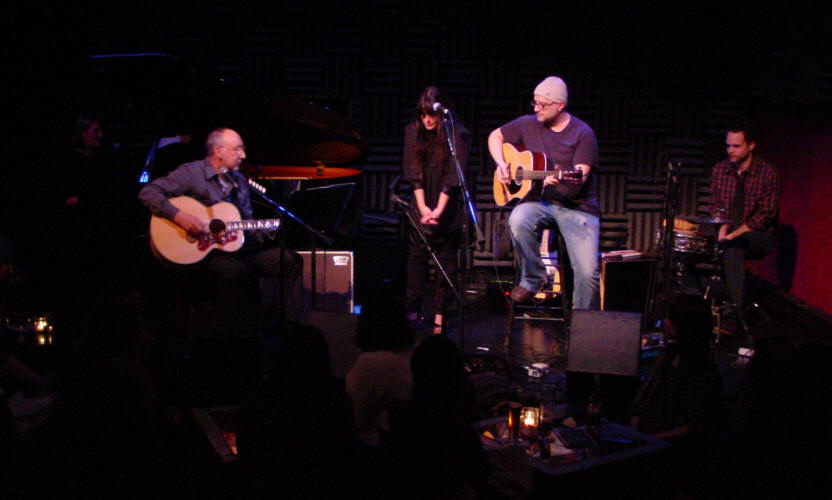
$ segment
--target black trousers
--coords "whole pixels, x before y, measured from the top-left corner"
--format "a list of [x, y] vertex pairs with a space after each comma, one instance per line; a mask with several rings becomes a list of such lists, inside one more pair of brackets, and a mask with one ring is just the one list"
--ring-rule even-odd
[[[429, 267], [430, 254], [421, 239], [410, 231], [407, 271], [406, 300], [408, 313], [421, 313], [422, 306]], [[462, 231], [450, 231], [452, 232], [425, 235], [428, 242], [436, 254], [439, 261], [451, 279], [456, 281], [457, 269], [457, 254], [460, 247]], [[444, 313], [449, 287], [445, 279], [437, 268], [436, 277], [436, 289], [432, 300], [434, 314]]]
[[[297, 252], [286, 250], [281, 254], [280, 248], [266, 248], [250, 250], [243, 248], [240, 252], [231, 254], [215, 251], [205, 259], [204, 267], [215, 284], [216, 299], [224, 310], [223, 314], [237, 317], [244, 325], [252, 320], [269, 321], [277, 319], [281, 312], [285, 319], [295, 320], [299, 318], [301, 304], [300, 297], [302, 262]], [[263, 294], [260, 288], [260, 277], [279, 276], [283, 278], [283, 297], [278, 294]]]
[[736, 307], [737, 315], [741, 318], [745, 303], [745, 261], [761, 259], [773, 250], [775, 242], [774, 233], [764, 231], [749, 231], [730, 241], [724, 241], [719, 244], [723, 249], [723, 263], [725, 274], [726, 287]]

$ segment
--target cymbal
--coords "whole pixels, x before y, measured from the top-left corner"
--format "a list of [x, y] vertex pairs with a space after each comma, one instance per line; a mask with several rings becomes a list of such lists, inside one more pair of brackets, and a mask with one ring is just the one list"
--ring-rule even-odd
[[738, 222], [734, 219], [732, 219], [725, 217], [696, 217], [690, 216], [688, 217], [683, 217], [683, 219], [687, 220], [694, 223], [701, 224], [715, 224], [719, 225], [724, 224], [734, 224]]
[[353, 176], [361, 173], [361, 170], [333, 167], [327, 167], [322, 166], [261, 166], [259, 172], [254, 175], [258, 178], [272, 180], [306, 180], [329, 179]]

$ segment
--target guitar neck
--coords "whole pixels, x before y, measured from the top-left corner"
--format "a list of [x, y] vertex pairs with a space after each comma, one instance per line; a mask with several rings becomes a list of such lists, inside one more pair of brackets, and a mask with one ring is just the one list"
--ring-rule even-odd
[[263, 219], [259, 220], [226, 221], [226, 231], [237, 231], [239, 230], [246, 231], [271, 230], [279, 228], [280, 223], [280, 219]]

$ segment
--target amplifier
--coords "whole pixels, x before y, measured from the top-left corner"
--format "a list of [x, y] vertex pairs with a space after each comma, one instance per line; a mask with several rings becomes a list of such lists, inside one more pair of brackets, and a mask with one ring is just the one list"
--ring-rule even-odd
[[335, 312], [352, 313], [354, 306], [354, 258], [353, 251], [315, 250], [314, 281], [313, 278], [312, 251], [298, 251], [303, 260], [303, 289], [302, 298], [304, 318], [309, 310]]
[[601, 278], [600, 289], [602, 310], [637, 312], [644, 314], [652, 291], [652, 287], [657, 261], [650, 258], [638, 258], [630, 260], [612, 260], [602, 259], [601, 266]]

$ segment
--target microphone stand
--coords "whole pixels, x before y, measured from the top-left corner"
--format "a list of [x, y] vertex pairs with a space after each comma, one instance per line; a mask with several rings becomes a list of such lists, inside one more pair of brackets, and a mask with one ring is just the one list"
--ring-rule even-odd
[[[470, 239], [468, 222], [469, 218], [476, 232], [476, 240], [478, 245], [482, 245], [486, 239], [479, 225], [476, 209], [471, 199], [464, 171], [457, 157], [455, 126], [452, 113], [446, 111], [443, 116], [443, 122], [446, 132], [446, 136], [450, 152], [454, 162], [463, 198], [463, 209], [465, 213], [462, 220], [463, 243], [464, 255], [461, 272], [463, 287], [466, 282], [466, 276], [469, 265], [468, 258]], [[465, 344], [464, 299], [460, 294], [456, 293], [459, 306], [460, 328], [460, 339], [461, 349], [464, 353]]]
[[668, 161], [668, 167], [666, 176], [665, 193], [665, 200], [662, 219], [663, 229], [661, 241], [663, 271], [660, 302], [661, 306], [657, 311], [654, 308], [654, 314], [658, 311], [660, 318], [654, 318], [662, 320], [667, 316], [669, 299], [672, 293], [671, 282], [671, 269], [674, 233], [673, 230], [674, 221], [677, 213], [677, 203], [680, 185], [677, 168], [671, 161]]
[[[333, 245], [334, 240], [315, 229], [282, 205], [276, 202], [267, 196], [261, 186], [249, 178], [248, 182], [251, 187], [250, 192], [255, 192], [261, 200], [271, 207], [276, 212], [284, 215], [297, 223], [307, 231], [327, 246]], [[282, 260], [286, 249], [285, 244], [285, 228], [280, 233], [279, 241], [281, 273], [279, 277], [279, 300], [281, 306], [279, 320], [282, 325], [285, 319], [285, 301], [284, 292], [285, 278], [282, 269]], [[315, 306], [316, 296], [315, 270], [316, 264], [316, 256], [313, 244], [313, 250], [311, 254], [311, 290], [312, 310]], [[301, 281], [303, 278], [301, 271]]]

